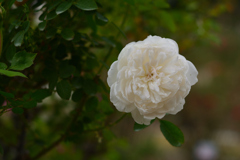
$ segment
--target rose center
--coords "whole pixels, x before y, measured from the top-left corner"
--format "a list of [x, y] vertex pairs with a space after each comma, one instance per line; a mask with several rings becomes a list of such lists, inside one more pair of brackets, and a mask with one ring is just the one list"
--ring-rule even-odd
[[157, 72], [155, 68], [154, 67], [150, 69], [152, 70], [146, 74], [146, 78], [149, 80], [153, 79], [157, 76]]
[[149, 79], [152, 78], [154, 74], [152, 73], [150, 73], [145, 76]]

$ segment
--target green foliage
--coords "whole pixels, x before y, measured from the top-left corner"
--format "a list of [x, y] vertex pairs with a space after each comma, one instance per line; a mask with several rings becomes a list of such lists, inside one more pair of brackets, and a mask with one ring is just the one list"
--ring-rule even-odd
[[65, 80], [61, 80], [63, 81], [58, 82], [56, 88], [57, 88], [57, 92], [59, 96], [63, 99], [69, 100], [68, 99], [70, 98], [71, 94], [71, 86], [69, 82]]
[[42, 31], [45, 29], [47, 23], [48, 22], [44, 21], [40, 23], [39, 22], [38, 28], [41, 32]]
[[181, 130], [176, 126], [172, 123], [168, 121], [164, 120], [160, 120], [160, 128], [165, 138], [167, 139], [170, 144], [176, 147], [180, 147], [184, 142], [184, 136]]
[[33, 100], [31, 101], [29, 101], [23, 104], [23, 107], [27, 109], [33, 108], [37, 106], [37, 101]]
[[60, 14], [66, 11], [71, 7], [72, 3], [73, 2], [67, 1], [63, 2], [56, 8], [56, 14]]
[[18, 107], [14, 108], [13, 107], [12, 112], [16, 114], [21, 114], [25, 111], [21, 108]]
[[78, 7], [80, 9], [87, 11], [96, 10], [98, 8], [96, 2], [93, 0], [77, 0], [75, 4], [77, 8]]
[[101, 14], [97, 12], [96, 13], [96, 23], [100, 25], [106, 25], [104, 24], [108, 23], [109, 20], [104, 16]]
[[96, 97], [92, 97], [88, 99], [85, 106], [87, 111], [93, 111], [97, 108], [98, 104], [98, 99]]
[[74, 36], [74, 32], [70, 29], [68, 28], [66, 28], [62, 30], [61, 35], [64, 39], [70, 41], [68, 40], [73, 40]]
[[18, 52], [13, 56], [11, 64], [12, 65], [8, 68], [15, 70], [24, 70], [24, 69], [29, 67], [33, 64], [33, 60], [34, 60], [37, 54], [29, 53], [28, 53], [25, 51], [20, 51], [22, 52]]
[[27, 78], [25, 75], [19, 72], [11, 71], [0, 69], [0, 74], [7, 75], [5, 76], [12, 77], [18, 76], [22, 77]]
[[14, 42], [14, 45], [17, 47], [22, 45], [20, 44], [22, 44], [25, 32], [26, 31], [21, 30], [23, 31], [20, 31], [13, 37], [12, 42]]
[[75, 90], [72, 96], [72, 100], [75, 102], [79, 102], [81, 99], [84, 93], [82, 89], [78, 89], [76, 90]]
[[[47, 89], [40, 89], [31, 94], [31, 99], [38, 102], [42, 102], [42, 100], [51, 95], [51, 92]], [[34, 103], [33, 101], [32, 103]]]
[[16, 52], [16, 47], [12, 44], [10, 45], [9, 46], [7, 50], [5, 55], [7, 60], [11, 63], [12, 59], [14, 56]]
[[0, 91], [0, 94], [5, 97], [8, 98], [14, 98], [14, 95], [12, 93], [8, 93], [6, 92]]
[[3, 70], [7, 69], [7, 65], [4, 63], [0, 62], [0, 69], [4, 69]]

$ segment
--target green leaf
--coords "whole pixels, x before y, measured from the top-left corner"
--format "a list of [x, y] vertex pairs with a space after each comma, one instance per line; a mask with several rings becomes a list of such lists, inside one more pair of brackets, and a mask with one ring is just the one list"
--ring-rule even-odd
[[33, 64], [33, 60], [34, 60], [37, 54], [33, 53], [29, 53], [25, 51], [19, 51], [21, 52], [17, 52], [14, 56], [12, 60], [11, 66], [8, 68], [15, 70], [24, 70], [24, 69], [29, 67]]
[[13, 37], [13, 38], [11, 42], [14, 42], [14, 44], [16, 47], [21, 46], [24, 36], [25, 32], [24, 30], [20, 31]]
[[57, 18], [57, 15], [55, 11], [51, 11], [47, 16], [47, 20], [51, 20], [55, 18], [56, 16]]
[[77, 2], [75, 4], [76, 7], [83, 10], [88, 11], [94, 10], [98, 9], [96, 2], [93, 0], [77, 0]]
[[168, 141], [171, 145], [178, 147], [181, 146], [184, 142], [184, 136], [181, 130], [176, 126], [172, 123], [168, 121], [164, 120], [160, 120], [160, 128], [164, 136]]
[[59, 74], [61, 78], [68, 78], [69, 77], [75, 72], [76, 68], [74, 66], [70, 65], [62, 65], [64, 66], [60, 66], [60, 69]]
[[75, 102], [79, 102], [81, 100], [84, 93], [85, 92], [81, 89], [77, 89], [76, 92], [75, 90], [72, 96], [72, 100]]
[[92, 95], [96, 94], [97, 90], [97, 84], [91, 79], [85, 79], [84, 82], [83, 88], [84, 92], [88, 94], [88, 95]]
[[69, 82], [65, 80], [63, 80], [58, 83], [56, 89], [57, 87], [57, 92], [62, 99], [64, 99], [68, 100], [70, 98], [71, 94], [71, 86]]
[[18, 20], [14, 20], [11, 24], [16, 28], [14, 29], [18, 29], [22, 22], [23, 21]]
[[74, 36], [74, 32], [70, 29], [66, 28], [62, 30], [61, 35], [64, 39], [69, 41], [72, 40], [73, 40]]
[[16, 107], [22, 106], [25, 102], [20, 100], [17, 100], [9, 99], [10, 103], [11, 101], [11, 106]]
[[55, 7], [61, 3], [61, 1], [57, 0], [58, 1], [54, 1], [51, 3], [50, 4], [48, 8], [49, 12], [50, 11], [55, 8]]
[[42, 74], [45, 79], [49, 81], [49, 90], [53, 90], [57, 83], [58, 79], [58, 74], [56, 70], [52, 69], [49, 69], [47, 68], [43, 70]]
[[134, 131], [139, 131], [149, 126], [153, 123], [155, 119], [151, 121], [149, 125], [139, 124], [135, 122], [134, 127]]
[[22, 25], [22, 27], [25, 33], [27, 32], [30, 26], [30, 21], [25, 21]]
[[31, 98], [36, 101], [38, 102], [42, 102], [42, 100], [51, 95], [51, 92], [47, 89], [40, 89], [38, 90], [33, 93], [32, 92]]
[[44, 22], [39, 23], [38, 28], [41, 32], [42, 31], [45, 29], [46, 25], [46, 21], [42, 21]]
[[13, 4], [15, 1], [16, 0], [8, 0], [7, 3], [8, 1], [7, 5], [8, 3], [8, 8], [10, 8]]
[[57, 30], [54, 28], [49, 28], [46, 32], [46, 37], [47, 39], [51, 38], [55, 36]]
[[20, 72], [11, 71], [0, 69], [0, 74], [7, 75], [5, 76], [12, 77], [18, 76], [22, 77], [27, 78], [25, 75]]
[[66, 57], [67, 57], [67, 49], [65, 44], [61, 43], [57, 46], [56, 51], [56, 53], [55, 58], [59, 60], [61, 60]]
[[87, 69], [91, 69], [90, 70], [95, 68], [96, 67], [100, 66], [99, 65], [98, 60], [97, 62], [97, 58], [93, 57], [92, 59], [92, 57], [88, 57], [86, 60], [87, 67], [86, 65]]
[[96, 97], [92, 97], [88, 99], [85, 105], [87, 111], [93, 111], [96, 107], [97, 109], [98, 103], [98, 99]]
[[94, 17], [90, 14], [86, 14], [86, 17], [87, 21], [86, 21], [88, 26], [92, 29], [92, 30], [96, 35], [97, 29], [97, 25], [93, 18]]
[[12, 112], [16, 114], [21, 114], [25, 111], [21, 108], [18, 107], [14, 108], [13, 107]]
[[5, 63], [1, 62], [0, 63], [0, 69], [5, 69], [3, 70], [7, 69], [7, 65]]
[[101, 14], [97, 12], [96, 13], [96, 20], [97, 24], [102, 25], [106, 25], [104, 24], [108, 23], [108, 19], [106, 17]]
[[8, 46], [6, 53], [5, 54], [6, 59], [10, 62], [11, 62], [13, 57], [16, 52], [16, 48], [12, 43], [10, 46], [9, 44], [9, 48]]
[[23, 107], [29, 109], [29, 108], [33, 108], [37, 106], [37, 102], [33, 100], [28, 102], [27, 102], [23, 104]]
[[[39, 17], [39, 20], [42, 21], [44, 21], [47, 14], [47, 11], [43, 12]], [[60, 1], [59, 0], [59, 2], [60, 2]]]
[[0, 91], [0, 94], [5, 97], [8, 98], [14, 98], [14, 95], [12, 93], [8, 93], [6, 92]]
[[14, 27], [13, 23], [12, 25], [11, 23], [8, 29], [9, 34], [10, 33]]
[[113, 113], [114, 111], [114, 110], [111, 106], [109, 100], [109, 98], [107, 96], [103, 95], [102, 96], [102, 100], [100, 101], [98, 106], [99, 108], [104, 114], [109, 115]]
[[76, 88], [79, 89], [79, 88], [83, 88], [84, 84], [84, 79], [81, 77], [74, 77], [71, 82], [71, 83], [75, 89]]
[[56, 14], [60, 14], [66, 11], [71, 7], [72, 3], [73, 2], [66, 1], [64, 2], [63, 2], [58, 6], [56, 10]]
[[108, 21], [108, 19], [104, 16], [98, 12], [96, 12], [96, 15], [98, 19], [102, 21], [107, 23]]

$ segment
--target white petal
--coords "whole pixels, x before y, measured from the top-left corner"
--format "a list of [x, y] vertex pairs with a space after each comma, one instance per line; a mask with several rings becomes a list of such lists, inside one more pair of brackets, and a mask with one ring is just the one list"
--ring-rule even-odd
[[176, 53], [179, 53], [179, 48], [177, 43], [175, 43], [177, 42], [171, 39], [167, 38], [166, 39], [169, 44], [171, 44], [171, 45]]
[[115, 83], [111, 86], [110, 97], [110, 101], [113, 103], [117, 110], [118, 110], [122, 112], [124, 111], [124, 107], [126, 104], [119, 99], [116, 95], [117, 94], [115, 90], [116, 86], [116, 83]]
[[114, 83], [111, 87], [110, 96], [110, 100], [114, 105], [118, 111], [123, 112], [128, 112], [126, 113], [130, 112], [136, 108], [134, 104], [132, 103], [127, 102], [122, 96], [122, 93], [118, 91], [117, 87], [117, 83]]
[[108, 75], [107, 82], [110, 88], [112, 85], [112, 84], [116, 82], [117, 80], [117, 75], [118, 71], [117, 67], [118, 61], [114, 61], [116, 62], [113, 62], [108, 72]]
[[154, 112], [156, 113], [149, 114], [144, 116], [144, 118], [148, 119], [152, 119], [151, 120], [156, 118], [160, 119], [164, 117], [165, 115], [165, 113], [160, 113]]
[[193, 85], [198, 82], [197, 76], [198, 74], [198, 72], [194, 65], [189, 61], [187, 61], [189, 66], [189, 68], [187, 74], [187, 78], [191, 85]]
[[149, 125], [151, 120], [152, 119], [148, 119], [144, 118], [144, 116], [140, 114], [140, 113], [137, 108], [131, 112], [132, 116], [136, 123], [141, 124]]
[[182, 110], [183, 108], [184, 103], [185, 105], [185, 101], [186, 100], [182, 99], [181, 98], [180, 103], [171, 111], [167, 113], [171, 114], [175, 114]]
[[124, 112], [128, 113], [131, 112], [135, 109], [136, 109], [136, 105], [135, 107], [134, 103], [132, 103], [126, 106], [125, 107]]

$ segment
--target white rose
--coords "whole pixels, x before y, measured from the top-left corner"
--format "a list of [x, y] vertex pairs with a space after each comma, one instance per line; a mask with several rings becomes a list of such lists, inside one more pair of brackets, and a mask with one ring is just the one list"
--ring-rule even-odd
[[194, 65], [184, 57], [180, 55], [177, 43], [173, 40], [156, 36], [149, 36], [144, 40], [127, 44], [120, 53], [117, 61], [113, 62], [108, 72], [107, 82], [111, 89], [110, 94], [110, 100], [120, 112], [131, 112], [133, 118], [137, 123], [142, 124], [149, 125], [151, 120], [157, 118], [161, 119], [167, 114], [175, 114], [184, 108], [185, 98], [188, 94], [192, 86], [198, 81], [197, 77], [198, 73]]

